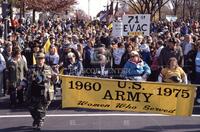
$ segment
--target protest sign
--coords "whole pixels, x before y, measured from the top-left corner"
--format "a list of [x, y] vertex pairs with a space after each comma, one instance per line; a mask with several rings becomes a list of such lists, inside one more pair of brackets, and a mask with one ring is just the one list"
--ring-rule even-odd
[[140, 35], [149, 36], [150, 34], [150, 14], [138, 14], [134, 15], [124, 15], [122, 19], [123, 23], [123, 36], [136, 35]]

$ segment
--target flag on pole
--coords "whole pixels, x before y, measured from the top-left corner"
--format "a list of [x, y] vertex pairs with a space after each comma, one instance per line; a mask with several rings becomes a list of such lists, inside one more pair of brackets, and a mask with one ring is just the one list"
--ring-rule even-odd
[[109, 30], [112, 29], [113, 25], [111, 22], [108, 27]]
[[115, 9], [114, 17], [115, 15], [116, 17], [118, 10], [118, 6], [119, 2], [117, 2]]
[[[104, 12], [102, 15], [99, 16], [99, 19], [100, 21], [104, 21], [104, 19], [106, 19], [106, 17], [108, 16], [108, 12]], [[106, 20], [105, 21], [106, 21]]]
[[47, 53], [49, 52], [50, 44], [51, 46], [50, 39], [48, 38], [43, 48], [44, 48], [44, 52]]
[[34, 53], [33, 54], [33, 65], [37, 64], [36, 63], [36, 61]]
[[110, 5], [109, 15], [113, 15], [113, 0]]

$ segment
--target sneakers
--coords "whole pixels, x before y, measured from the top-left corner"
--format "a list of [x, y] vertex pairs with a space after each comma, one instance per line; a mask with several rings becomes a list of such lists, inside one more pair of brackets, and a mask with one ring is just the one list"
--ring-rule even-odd
[[41, 120], [38, 125], [38, 127], [42, 127], [44, 124], [43, 120], [42, 122]]
[[42, 126], [45, 124], [43, 123], [45, 122], [41, 121], [38, 123], [37, 121], [33, 121], [33, 122], [32, 126], [34, 130], [40, 131]]
[[37, 124], [36, 121], [33, 121], [32, 127], [35, 129], [37, 128]]

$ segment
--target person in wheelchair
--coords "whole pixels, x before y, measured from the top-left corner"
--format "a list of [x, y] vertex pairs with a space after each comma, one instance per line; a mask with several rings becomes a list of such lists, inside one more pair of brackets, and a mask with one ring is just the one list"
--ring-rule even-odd
[[188, 83], [187, 78], [187, 76], [183, 69], [179, 66], [176, 58], [175, 57], [171, 57], [169, 60], [167, 67], [163, 68], [161, 71], [159, 76], [158, 77], [158, 82], [174, 83], [182, 83], [186, 84]]

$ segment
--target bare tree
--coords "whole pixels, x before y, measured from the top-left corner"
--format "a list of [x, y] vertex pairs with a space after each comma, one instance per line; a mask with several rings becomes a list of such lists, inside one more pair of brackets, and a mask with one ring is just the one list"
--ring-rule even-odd
[[198, 11], [199, 7], [199, 0], [187, 0], [186, 3], [189, 13], [189, 17], [192, 18], [196, 18], [194, 17], [200, 14], [197, 14], [199, 10]]
[[41, 11], [46, 12], [44, 11], [53, 12], [61, 12], [69, 10], [71, 6], [75, 4], [76, 2], [76, 0], [23, 0], [25, 3], [28, 9], [33, 9], [37, 11]]
[[22, 8], [22, 4], [26, 10], [33, 10], [33, 22], [35, 22], [35, 13], [36, 11], [45, 12], [50, 12], [54, 14], [63, 13], [65, 13], [71, 9], [72, 9], [73, 5], [77, 3], [77, 1], [75, 0], [11, 0], [14, 1], [16, 7]]
[[176, 16], [179, 8], [183, 5], [183, 0], [170, 0], [171, 4], [173, 8], [173, 15], [175, 15]]
[[155, 17], [155, 15], [157, 12], [158, 11], [167, 3], [171, 0], [123, 0], [123, 2], [127, 4], [131, 8], [139, 14], [151, 14], [153, 18], [154, 15]]

